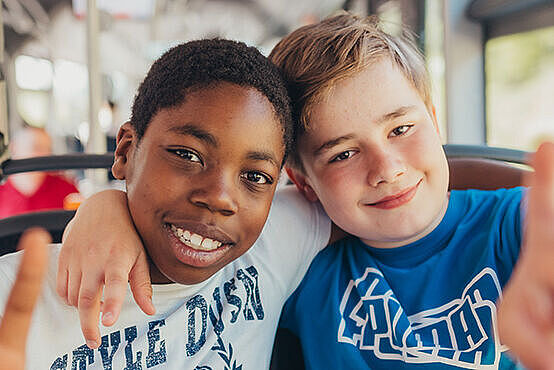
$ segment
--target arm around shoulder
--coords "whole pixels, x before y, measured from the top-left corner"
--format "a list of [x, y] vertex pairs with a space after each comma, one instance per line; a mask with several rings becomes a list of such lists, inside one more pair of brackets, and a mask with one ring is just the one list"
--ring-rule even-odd
[[103, 285], [105, 284], [103, 314], [103, 325], [111, 325], [116, 321], [127, 290], [127, 285], [129, 280], [136, 301], [145, 313], [153, 315], [154, 311], [151, 301], [151, 288], [146, 255], [140, 238], [137, 233], [128, 210], [126, 193], [115, 190], [108, 190], [96, 194], [86, 200], [79, 208], [69, 230], [66, 230], [58, 265], [57, 292], [68, 304], [78, 307], [84, 336], [92, 345], [99, 344], [98, 322]]

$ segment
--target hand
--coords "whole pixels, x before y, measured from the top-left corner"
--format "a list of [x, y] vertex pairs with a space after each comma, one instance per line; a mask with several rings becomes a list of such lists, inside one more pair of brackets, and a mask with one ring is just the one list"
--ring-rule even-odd
[[[127, 207], [126, 193], [120, 191], [111, 190], [101, 192], [88, 199], [80, 206], [74, 219], [65, 231], [63, 245], [58, 261], [57, 292], [69, 305], [78, 307], [82, 332], [89, 348], [97, 348], [100, 343], [100, 334], [98, 326], [100, 312], [102, 309], [102, 324], [106, 326], [113, 325], [118, 318], [126, 293], [128, 280], [136, 303], [145, 313], [151, 315], [156, 313], [151, 300], [152, 292], [147, 259], [141, 240], [136, 231]], [[104, 302], [101, 302], [103, 284], [104, 286]]]
[[515, 356], [529, 369], [554, 369], [554, 176], [554, 143], [547, 143], [540, 146], [531, 163], [536, 172], [529, 176], [528, 210], [521, 254], [513, 274], [503, 293], [498, 312], [498, 324], [501, 343], [508, 345]]
[[13, 370], [24, 369], [26, 340], [34, 306], [39, 295], [44, 274], [47, 268], [47, 246], [51, 241], [50, 235], [46, 231], [39, 229], [31, 229], [24, 233], [18, 245], [18, 249], [25, 249], [15, 283], [7, 302], [0, 327], [0, 370]]

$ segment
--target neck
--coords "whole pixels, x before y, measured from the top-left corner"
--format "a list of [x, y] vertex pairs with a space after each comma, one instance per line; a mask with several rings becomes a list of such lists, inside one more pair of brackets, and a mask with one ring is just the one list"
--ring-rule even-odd
[[174, 282], [167, 278], [155, 265], [152, 261], [153, 260], [149, 259], [149, 264], [151, 283], [154, 284], [169, 284], [174, 283]]

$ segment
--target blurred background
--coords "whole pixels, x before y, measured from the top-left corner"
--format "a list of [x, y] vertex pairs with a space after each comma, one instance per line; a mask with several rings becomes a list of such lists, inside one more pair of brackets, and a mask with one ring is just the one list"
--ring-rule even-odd
[[[541, 140], [554, 139], [554, 0], [2, 0], [0, 42], [0, 146], [7, 144], [12, 136], [25, 125], [44, 128], [52, 139], [52, 151], [57, 154], [75, 152], [103, 153], [113, 150], [118, 127], [129, 118], [132, 101], [136, 89], [153, 61], [172, 45], [193, 39], [218, 36], [239, 40], [258, 47], [266, 56], [280, 38], [299, 26], [316, 21], [342, 8], [360, 14], [378, 14], [394, 32], [398, 32], [400, 23], [407, 25], [417, 37], [417, 42], [426, 58], [433, 85], [433, 93], [444, 143], [465, 144], [484, 144], [532, 151]], [[100, 177], [93, 181], [84, 172], [72, 174], [80, 191], [86, 195], [107, 185]], [[6, 151], [0, 162], [10, 156]]]

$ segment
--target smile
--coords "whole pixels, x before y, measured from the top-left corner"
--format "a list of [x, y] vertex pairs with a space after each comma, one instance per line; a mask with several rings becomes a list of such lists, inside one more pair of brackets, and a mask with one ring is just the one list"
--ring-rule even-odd
[[411, 201], [415, 195], [420, 184], [421, 184], [422, 180], [420, 180], [417, 184], [398, 193], [391, 196], [387, 196], [376, 202], [367, 204], [370, 206], [381, 209], [393, 209], [401, 206]]
[[173, 234], [184, 244], [193, 249], [201, 251], [211, 251], [215, 250], [224, 244], [220, 241], [212, 239], [178, 227], [172, 224], [171, 223], [170, 227]]

